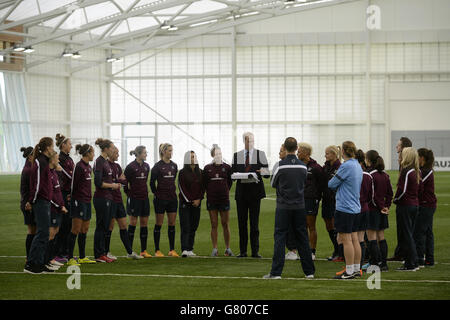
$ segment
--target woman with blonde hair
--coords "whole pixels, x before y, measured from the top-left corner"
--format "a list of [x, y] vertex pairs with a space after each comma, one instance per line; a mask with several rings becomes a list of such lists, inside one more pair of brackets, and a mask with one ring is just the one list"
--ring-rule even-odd
[[324, 220], [326, 228], [334, 248], [333, 254], [327, 259], [330, 261], [334, 261], [343, 262], [342, 252], [340, 252], [337, 240], [337, 235], [334, 223], [334, 216], [336, 209], [335, 191], [328, 188], [328, 183], [335, 175], [341, 164], [341, 154], [339, 146], [330, 145], [325, 150], [325, 155], [326, 161], [322, 168], [323, 175], [322, 176], [322, 217]]
[[394, 202], [397, 206], [396, 209], [401, 238], [398, 240], [401, 247], [404, 248], [406, 255], [404, 265], [396, 270], [398, 271], [416, 271], [419, 269], [417, 261], [417, 254], [416, 247], [413, 236], [414, 226], [418, 210], [419, 203], [418, 194], [420, 178], [419, 161], [419, 157], [416, 149], [410, 147], [402, 149], [401, 158], [401, 171], [398, 180], [396, 193], [394, 198]]
[[154, 232], [155, 254], [156, 257], [163, 257], [164, 255], [160, 250], [159, 244], [160, 240], [160, 232], [164, 219], [164, 213], [167, 213], [168, 219], [168, 234], [170, 250], [169, 251], [168, 256], [179, 257], [174, 247], [175, 245], [175, 232], [176, 216], [178, 205], [175, 181], [178, 170], [177, 164], [171, 161], [173, 150], [172, 144], [164, 143], [159, 145], [159, 152], [161, 160], [157, 162], [151, 171], [150, 186], [154, 196], [154, 201], [153, 199], [156, 217]]

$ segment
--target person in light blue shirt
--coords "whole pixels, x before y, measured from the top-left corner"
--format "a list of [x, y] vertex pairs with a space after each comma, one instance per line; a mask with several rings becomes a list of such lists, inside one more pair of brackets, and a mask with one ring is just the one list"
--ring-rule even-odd
[[344, 163], [339, 168], [336, 174], [328, 183], [328, 188], [337, 190], [336, 199], [335, 226], [339, 240], [343, 245], [346, 264], [346, 271], [334, 278], [341, 279], [351, 279], [361, 275], [360, 270], [361, 249], [358, 238], [357, 232], [357, 218], [361, 210], [360, 201], [360, 191], [363, 175], [362, 169], [355, 157], [357, 149], [354, 143], [350, 141], [345, 141], [342, 145]]

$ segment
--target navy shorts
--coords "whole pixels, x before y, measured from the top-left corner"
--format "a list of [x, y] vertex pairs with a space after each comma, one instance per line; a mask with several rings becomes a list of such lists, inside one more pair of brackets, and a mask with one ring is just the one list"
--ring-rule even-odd
[[127, 211], [128, 215], [136, 217], [138, 216], [147, 217], [150, 215], [150, 206], [149, 199], [142, 200], [134, 199], [129, 197], [127, 200]]
[[122, 202], [120, 203], [112, 202], [111, 207], [111, 217], [114, 219], [118, 219], [126, 217], [126, 213], [125, 208]]
[[76, 200], [71, 200], [71, 206], [70, 215], [72, 218], [76, 218], [81, 219], [85, 221], [91, 220], [92, 214], [92, 207], [90, 202], [88, 203], [83, 202]]
[[357, 220], [358, 220], [357, 226], [357, 230], [355, 231], [363, 231], [367, 230], [368, 220], [369, 211], [365, 211], [367, 212], [361, 212], [358, 216]]
[[326, 203], [322, 202], [322, 218], [326, 219], [330, 219], [334, 217], [336, 212], [335, 203]]
[[177, 199], [171, 200], [164, 200], [158, 199], [155, 197], [153, 201], [155, 209], [155, 213], [157, 214], [172, 213], [176, 213], [178, 210], [178, 201]]
[[334, 222], [335, 228], [338, 233], [349, 233], [356, 232], [359, 213], [355, 214], [347, 213], [336, 210], [335, 214], [335, 218]]
[[51, 227], [55, 228], [60, 227], [62, 219], [62, 214], [64, 213], [60, 213], [52, 211], [51, 212], [50, 227]]
[[377, 230], [375, 231], [383, 230], [389, 228], [388, 219], [388, 215], [384, 214], [382, 214], [380, 210], [374, 209], [376, 210], [369, 211], [368, 214], [368, 220], [367, 229], [370, 230]]
[[25, 225], [29, 225], [36, 226], [36, 224], [33, 210], [29, 211], [22, 210], [24, 218], [24, 223]]
[[318, 214], [319, 204], [319, 200], [315, 199], [309, 199], [305, 198], [305, 206], [306, 214], [309, 215], [316, 215]]
[[229, 211], [230, 209], [230, 203], [228, 200], [228, 203], [222, 204], [208, 203], [207, 201], [207, 210], [210, 211], [221, 211], [219, 212]]

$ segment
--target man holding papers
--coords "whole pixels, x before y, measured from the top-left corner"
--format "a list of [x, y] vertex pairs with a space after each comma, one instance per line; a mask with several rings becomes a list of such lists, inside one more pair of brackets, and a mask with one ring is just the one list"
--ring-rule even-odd
[[232, 178], [237, 180], [235, 196], [238, 217], [240, 244], [240, 253], [237, 257], [247, 257], [248, 233], [247, 221], [250, 220], [250, 243], [252, 252], [251, 256], [255, 258], [262, 258], [259, 254], [259, 218], [261, 199], [266, 197], [262, 176], [269, 177], [268, 164], [266, 156], [264, 152], [254, 148], [254, 135], [249, 132], [243, 133], [243, 141], [245, 145], [245, 149], [235, 153], [233, 157], [232, 170], [233, 174]]

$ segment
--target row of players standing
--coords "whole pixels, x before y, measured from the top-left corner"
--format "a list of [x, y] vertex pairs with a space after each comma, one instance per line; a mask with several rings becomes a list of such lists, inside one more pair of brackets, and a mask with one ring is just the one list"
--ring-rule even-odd
[[[145, 163], [146, 153], [144, 146], [138, 147], [134, 152], [137, 159], [128, 165], [123, 176], [120, 166], [116, 163], [118, 151], [111, 141], [99, 139], [97, 143], [103, 152], [94, 165], [96, 192], [93, 196], [97, 214], [97, 223], [94, 238], [95, 257], [97, 261], [112, 262], [116, 258], [108, 254], [110, 237], [115, 218], [119, 223], [121, 239], [130, 258], [150, 257], [146, 249], [148, 231], [147, 225], [150, 208], [148, 199], [147, 180], [150, 167]], [[218, 213], [220, 212], [226, 246], [225, 255], [233, 255], [229, 247], [229, 190], [231, 186], [231, 172], [256, 172], [261, 179], [261, 169], [267, 168], [267, 162], [264, 152], [253, 149], [254, 137], [250, 132], [243, 135], [245, 149], [234, 155], [233, 168], [222, 162], [220, 149], [215, 145], [211, 153], [214, 159], [213, 163], [206, 166], [203, 172], [199, 169], [194, 152], [187, 152], [185, 156], [185, 167], [181, 170], [179, 178], [180, 217], [182, 250], [185, 255], [193, 255], [193, 245], [200, 214], [200, 203], [206, 190], [208, 197], [207, 204], [211, 219], [212, 229], [213, 255], [217, 255], [217, 235]], [[73, 250], [77, 236], [80, 252], [79, 263], [93, 263], [85, 255], [85, 243], [91, 215], [90, 200], [90, 168], [89, 163], [94, 157], [94, 149], [88, 145], [80, 145], [76, 147], [82, 158], [75, 168], [69, 153], [71, 148], [70, 139], [57, 134], [57, 145], [61, 151], [59, 158], [61, 187], [64, 205], [54, 206], [53, 211], [70, 210], [70, 215], [62, 214], [61, 229], [54, 240], [51, 233], [49, 243], [54, 256], [66, 253], [72, 264], [77, 264], [73, 259]], [[322, 169], [310, 156], [312, 150], [306, 143], [299, 147], [298, 157], [308, 165], [308, 176], [305, 193], [310, 244], [314, 255], [317, 241], [317, 234], [315, 230], [315, 218], [320, 200], [322, 199], [322, 214], [334, 248], [333, 259], [339, 256], [339, 246], [333, 223], [333, 217], [335, 209], [335, 194], [326, 185], [340, 167], [339, 150], [332, 145], [326, 149], [326, 163]], [[174, 250], [175, 226], [177, 207], [175, 180], [177, 167], [171, 160], [172, 147], [166, 143], [160, 147], [161, 159], [151, 171], [161, 175], [152, 174], [150, 185], [155, 196], [154, 204], [157, 215], [154, 231], [155, 251], [156, 256], [162, 256], [159, 247], [159, 236], [164, 217], [164, 212], [168, 212], [170, 255], [178, 256]], [[247, 220], [250, 213], [250, 239], [253, 257], [259, 257], [259, 237], [258, 220], [261, 199], [265, 197], [264, 184], [244, 184], [239, 181], [236, 191], [240, 241], [240, 257], [247, 257]], [[38, 166], [33, 170], [45, 173], [46, 168], [45, 157], [53, 155], [53, 142], [51, 138], [42, 138], [31, 156], [29, 148], [24, 153], [24, 157], [30, 156], [23, 171], [29, 170], [33, 161], [38, 160]], [[22, 206], [24, 213], [33, 213], [37, 210], [30, 210], [31, 202], [39, 210], [38, 198], [45, 198], [37, 189], [35, 194], [22, 192]], [[131, 251], [138, 215], [140, 220], [141, 256], [137, 255]], [[38, 220], [25, 214], [25, 222], [29, 227], [26, 244], [28, 257], [33, 237], [33, 222]], [[130, 223], [127, 231], [125, 209], [123, 205], [120, 190], [121, 183], [125, 187], [125, 191], [128, 195], [127, 210], [130, 216]], [[377, 239], [381, 248], [383, 239], [378, 231]], [[36, 188], [35, 184], [31, 183], [31, 189]], [[158, 187], [154, 186], [158, 179]], [[27, 176], [23, 173], [22, 180]]]

